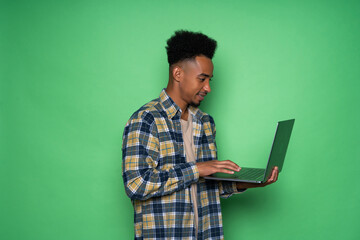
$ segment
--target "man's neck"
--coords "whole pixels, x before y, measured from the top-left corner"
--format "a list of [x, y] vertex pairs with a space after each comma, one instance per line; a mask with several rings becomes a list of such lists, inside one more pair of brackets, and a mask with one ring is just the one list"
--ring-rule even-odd
[[189, 106], [185, 101], [181, 99], [180, 94], [176, 92], [176, 90], [168, 86], [165, 90], [166, 92], [175, 103], [179, 106], [182, 111], [181, 118], [185, 120], [187, 120], [188, 114], [188, 106]]
[[182, 111], [181, 118], [182, 119], [186, 121], [188, 120], [188, 118], [189, 112], [187, 108], [186, 109], [185, 111]]

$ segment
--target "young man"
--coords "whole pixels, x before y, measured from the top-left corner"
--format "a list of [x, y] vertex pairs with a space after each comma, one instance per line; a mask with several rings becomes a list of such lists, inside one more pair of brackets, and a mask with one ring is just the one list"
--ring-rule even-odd
[[132, 115], [125, 127], [123, 138], [123, 178], [126, 192], [131, 200], [134, 207], [135, 239], [223, 239], [222, 218], [220, 204], [220, 196], [228, 197], [235, 193], [242, 193], [246, 188], [262, 187], [275, 182], [279, 172], [276, 167], [267, 182], [263, 184], [238, 183], [225, 181], [214, 181], [206, 180], [202, 177], [218, 172], [229, 173], [241, 170], [237, 164], [229, 160], [221, 161], [217, 160], [217, 152], [215, 138], [215, 124], [212, 117], [197, 108], [211, 90], [210, 81], [213, 76], [213, 66], [212, 59], [217, 45], [216, 41], [199, 32], [181, 31], [176, 32], [167, 42], [167, 50], [169, 66], [169, 79], [167, 87], [161, 91], [160, 97], [144, 105]]

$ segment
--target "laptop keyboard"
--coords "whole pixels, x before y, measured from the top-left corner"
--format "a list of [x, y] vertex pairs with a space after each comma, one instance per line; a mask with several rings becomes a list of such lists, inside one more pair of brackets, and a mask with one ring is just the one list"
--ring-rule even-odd
[[253, 168], [240, 168], [242, 169], [238, 172], [234, 174], [234, 177], [241, 179], [256, 180], [262, 180], [264, 176], [265, 169]]

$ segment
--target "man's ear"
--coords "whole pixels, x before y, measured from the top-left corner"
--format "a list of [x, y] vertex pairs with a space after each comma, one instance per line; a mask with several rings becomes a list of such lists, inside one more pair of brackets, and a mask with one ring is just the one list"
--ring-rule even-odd
[[184, 72], [182, 68], [180, 67], [182, 66], [176, 65], [175, 65], [172, 70], [172, 76], [174, 80], [174, 81], [179, 82], [183, 79]]

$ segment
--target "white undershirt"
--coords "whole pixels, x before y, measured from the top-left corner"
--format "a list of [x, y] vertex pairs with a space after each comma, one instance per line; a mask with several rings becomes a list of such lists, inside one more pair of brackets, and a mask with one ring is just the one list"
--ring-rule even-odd
[[[186, 156], [186, 161], [189, 162], [196, 162], [195, 151], [195, 146], [193, 140], [193, 130], [192, 117], [190, 111], [188, 114], [188, 121], [181, 119], [182, 134], [184, 140], [184, 144]], [[190, 187], [191, 197], [192, 203], [193, 201], [194, 213], [194, 218], [196, 233], [198, 228], [198, 223], [197, 192], [197, 183], [193, 183]]]

